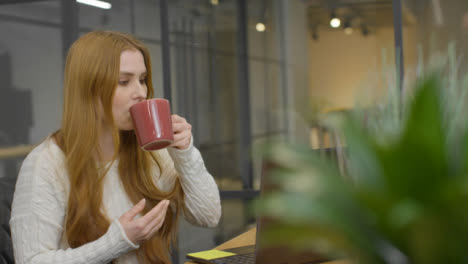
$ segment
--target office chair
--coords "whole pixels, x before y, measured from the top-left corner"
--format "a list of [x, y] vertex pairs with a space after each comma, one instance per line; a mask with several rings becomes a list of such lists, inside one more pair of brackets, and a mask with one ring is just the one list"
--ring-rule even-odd
[[4, 177], [0, 179], [0, 264], [14, 264], [14, 259], [10, 228], [9, 223], [11, 212], [11, 206], [16, 182], [16, 178]]

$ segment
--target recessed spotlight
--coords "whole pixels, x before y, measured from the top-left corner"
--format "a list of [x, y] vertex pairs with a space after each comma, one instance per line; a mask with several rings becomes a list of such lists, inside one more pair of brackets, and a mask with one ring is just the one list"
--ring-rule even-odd
[[346, 19], [343, 24], [344, 32], [347, 35], [351, 35], [353, 32], [353, 28], [352, 28], [350, 19]]
[[259, 21], [256, 25], [256, 30], [259, 32], [264, 32], [266, 29], [266, 27], [264, 23], [260, 22]]
[[330, 21], [330, 26], [333, 28], [339, 28], [341, 24], [341, 20], [340, 19], [335, 17], [336, 18], [332, 18]]

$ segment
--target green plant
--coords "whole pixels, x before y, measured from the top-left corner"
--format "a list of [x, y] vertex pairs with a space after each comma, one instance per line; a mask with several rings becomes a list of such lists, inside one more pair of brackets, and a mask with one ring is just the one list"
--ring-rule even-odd
[[[466, 128], [465, 104], [466, 79], [459, 82], [453, 63], [454, 57], [448, 57], [448, 71], [436, 70], [418, 80], [412, 97], [407, 101], [399, 115], [384, 114], [394, 110], [394, 106], [383, 107], [381, 112], [371, 110], [343, 116], [339, 122], [347, 141], [348, 177], [343, 177], [334, 162], [324, 159], [305, 147], [282, 144], [269, 145], [265, 154], [267, 158], [279, 167], [269, 175], [279, 185], [279, 190], [261, 197], [255, 207], [264, 215], [278, 219], [278, 222], [268, 228], [263, 242], [269, 243], [286, 242], [299, 248], [311, 247], [328, 255], [346, 257], [357, 263], [435, 263], [468, 263], [468, 254], [466, 248], [468, 244], [468, 134]], [[397, 128], [390, 126], [390, 132], [385, 132], [389, 122], [396, 122]]]

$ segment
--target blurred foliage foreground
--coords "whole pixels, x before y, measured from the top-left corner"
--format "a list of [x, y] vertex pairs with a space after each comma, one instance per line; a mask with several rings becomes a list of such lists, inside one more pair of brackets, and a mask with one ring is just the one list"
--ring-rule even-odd
[[341, 117], [340, 124], [347, 143], [346, 149], [347, 171], [343, 174], [332, 160], [326, 160], [305, 147], [281, 144], [269, 145], [266, 157], [279, 167], [269, 172], [269, 179], [279, 186], [276, 190], [265, 194], [255, 204], [258, 213], [278, 220], [266, 230], [262, 240], [268, 244], [286, 243], [300, 249], [311, 248], [332, 257], [349, 259], [351, 263], [425, 263], [468, 263], [468, 134], [465, 128], [466, 82], [459, 82], [442, 71], [437, 71], [417, 81], [413, 96], [404, 105], [401, 112], [396, 111], [401, 124], [401, 130], [389, 140], [381, 141], [386, 132], [364, 125], [372, 118], [349, 114]]

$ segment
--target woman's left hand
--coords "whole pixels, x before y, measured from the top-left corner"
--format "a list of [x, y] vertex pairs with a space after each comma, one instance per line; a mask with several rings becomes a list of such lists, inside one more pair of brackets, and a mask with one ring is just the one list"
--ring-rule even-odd
[[172, 126], [174, 134], [174, 141], [170, 146], [181, 150], [186, 149], [190, 146], [192, 134], [191, 130], [192, 126], [187, 122], [185, 118], [179, 116], [175, 114], [171, 116], [172, 120]]

